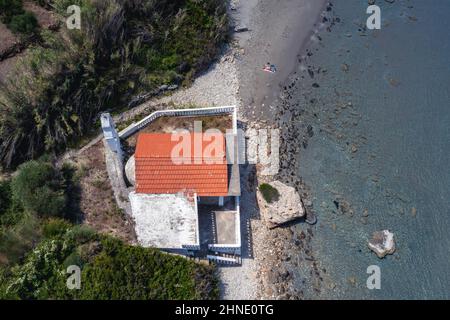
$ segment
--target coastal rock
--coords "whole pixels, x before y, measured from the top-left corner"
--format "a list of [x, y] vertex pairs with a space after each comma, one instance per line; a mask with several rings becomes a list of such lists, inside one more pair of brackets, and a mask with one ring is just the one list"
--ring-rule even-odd
[[288, 186], [279, 181], [276, 181], [268, 183], [278, 191], [280, 195], [277, 201], [270, 203], [267, 202], [259, 190], [257, 192], [257, 198], [259, 207], [263, 218], [270, 229], [275, 228], [285, 223], [305, 216], [305, 211], [300, 196], [293, 187]]
[[249, 31], [248, 27], [247, 27], [243, 25], [239, 25], [235, 27], [234, 30], [237, 33], [245, 32]]
[[127, 162], [125, 166], [125, 174], [127, 179], [130, 184], [134, 186], [135, 184], [135, 158], [133, 154]]
[[168, 89], [168, 85], [162, 85], [157, 89], [160, 91], [166, 91]]
[[387, 230], [377, 231], [373, 233], [372, 237], [369, 241], [368, 245], [371, 250], [375, 252], [380, 259], [385, 257], [386, 255], [394, 253], [396, 249], [395, 247], [394, 234]]
[[130, 109], [135, 107], [144, 102], [152, 96], [155, 94], [151, 93], [145, 93], [147, 94], [142, 94], [132, 97], [130, 101], [127, 106]]

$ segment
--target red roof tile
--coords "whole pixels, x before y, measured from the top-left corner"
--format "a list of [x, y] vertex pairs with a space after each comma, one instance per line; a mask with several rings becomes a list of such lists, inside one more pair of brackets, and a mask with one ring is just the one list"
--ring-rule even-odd
[[[173, 134], [159, 134], [143, 133], [138, 136], [135, 156], [136, 166], [136, 192], [154, 194], [170, 194], [187, 191], [196, 193], [201, 196], [226, 196], [228, 192], [228, 176], [225, 149], [225, 140], [223, 135], [214, 137], [208, 141], [208, 137], [203, 134], [187, 134], [182, 137], [186, 149], [182, 153], [179, 140], [172, 141]], [[201, 156], [207, 150], [211, 151], [209, 156]], [[213, 143], [216, 148], [211, 148]], [[194, 147], [197, 146], [197, 152]]]

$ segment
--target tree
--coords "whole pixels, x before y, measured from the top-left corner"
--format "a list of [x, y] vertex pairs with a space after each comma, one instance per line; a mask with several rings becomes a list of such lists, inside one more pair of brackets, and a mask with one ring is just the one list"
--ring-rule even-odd
[[13, 16], [22, 14], [24, 12], [22, 0], [0, 0], [0, 16], [5, 23], [9, 23], [9, 22]]
[[[0, 299], [78, 299], [99, 300], [120, 299], [137, 300], [160, 299], [218, 299], [218, 280], [214, 266], [208, 266], [200, 264], [182, 257], [167, 254], [153, 248], [145, 248], [128, 245], [119, 240], [107, 236], [96, 234], [91, 230], [77, 226], [69, 229], [63, 234], [65, 227], [59, 228], [61, 232], [53, 233], [52, 237], [42, 240], [25, 258], [23, 262], [10, 269], [8, 274], [0, 274]], [[67, 276], [66, 271], [69, 265], [78, 265], [81, 269], [81, 290], [69, 290], [66, 285]]]
[[5, 213], [8, 208], [10, 207], [11, 199], [10, 181], [6, 180], [4, 181], [0, 181], [0, 216]]
[[8, 24], [8, 28], [12, 31], [17, 33], [30, 34], [34, 32], [38, 25], [38, 23], [36, 17], [30, 12], [25, 12], [22, 14], [13, 16]]
[[24, 209], [42, 216], [58, 216], [62, 214], [66, 204], [66, 198], [63, 186], [63, 179], [57, 170], [49, 163], [41, 161], [30, 161], [20, 166], [17, 174], [13, 179], [11, 184], [13, 201], [18, 202]]

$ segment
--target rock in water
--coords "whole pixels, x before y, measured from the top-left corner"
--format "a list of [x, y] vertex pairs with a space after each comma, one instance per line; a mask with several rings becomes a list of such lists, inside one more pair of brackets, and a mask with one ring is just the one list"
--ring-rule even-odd
[[278, 181], [268, 183], [273, 187], [278, 190], [280, 196], [278, 200], [271, 203], [267, 202], [259, 190], [257, 192], [257, 198], [262, 217], [268, 226], [271, 229], [288, 222], [302, 217], [306, 214], [300, 196], [293, 187], [288, 186]]
[[371, 250], [375, 252], [380, 259], [385, 257], [386, 255], [394, 253], [396, 249], [395, 247], [394, 234], [387, 230], [377, 231], [373, 233], [372, 237], [369, 241], [368, 245]]

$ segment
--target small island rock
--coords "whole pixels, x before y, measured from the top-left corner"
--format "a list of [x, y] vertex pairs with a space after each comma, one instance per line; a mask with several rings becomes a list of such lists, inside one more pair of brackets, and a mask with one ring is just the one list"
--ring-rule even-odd
[[386, 255], [394, 253], [396, 249], [395, 247], [394, 234], [388, 230], [381, 231], [377, 231], [373, 233], [372, 237], [369, 241], [368, 245], [371, 250], [375, 252], [380, 259], [385, 257]]

